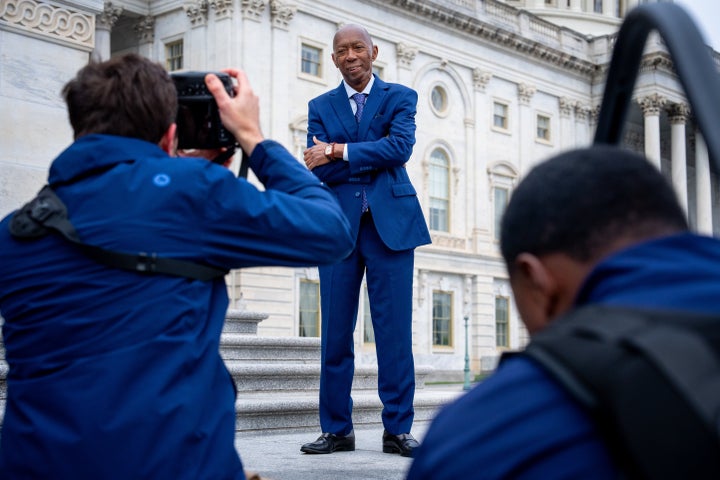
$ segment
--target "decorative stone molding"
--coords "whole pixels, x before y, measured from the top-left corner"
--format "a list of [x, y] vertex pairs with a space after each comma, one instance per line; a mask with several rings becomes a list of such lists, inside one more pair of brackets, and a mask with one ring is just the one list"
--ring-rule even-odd
[[492, 74], [484, 71], [479, 68], [475, 68], [473, 71], [473, 84], [476, 91], [485, 91], [488, 84], [492, 77]]
[[13, 29], [22, 31], [23, 33], [67, 43], [90, 52], [94, 47], [95, 23], [96, 19], [95, 15], [66, 7], [62, 7], [32, 0], [0, 0], [0, 29]]
[[297, 11], [297, 5], [281, 0], [270, 0], [270, 13], [273, 27], [287, 30], [292, 19]]
[[522, 83], [517, 85], [519, 101], [521, 105], [529, 105], [532, 97], [536, 92], [536, 87]]
[[644, 116], [660, 115], [661, 110], [665, 105], [667, 103], [667, 99], [656, 93], [640, 98], [637, 101], [641, 108], [643, 112]]
[[433, 247], [437, 247], [445, 249], [462, 250], [466, 250], [466, 239], [463, 238], [440, 234], [431, 234], [432, 242]]
[[418, 47], [408, 45], [402, 42], [396, 44], [396, 53], [399, 66], [405, 68], [410, 68], [416, 56], [418, 51]]
[[221, 19], [230, 18], [233, 12], [233, 0], [209, 0], [209, 6], [215, 11], [217, 19]]
[[573, 101], [566, 97], [562, 97], [558, 99], [560, 116], [563, 118], [569, 118], [574, 110], [575, 104]]
[[418, 305], [422, 306], [424, 303], [426, 295], [425, 295], [428, 279], [428, 272], [425, 270], [418, 270], [417, 293]]
[[110, 2], [108, 1], [104, 3], [104, 11], [96, 16], [96, 28], [106, 30], [111, 30], [115, 24], [122, 13], [124, 8], [115, 6]]
[[686, 124], [688, 119], [690, 115], [690, 109], [688, 104], [682, 103], [674, 103], [676, 104], [671, 104], [668, 108], [669, 117], [671, 124], [675, 124], [682, 125]]
[[241, 0], [241, 10], [243, 17], [251, 20], [260, 21], [260, 18], [266, 7], [266, 0]]
[[154, 36], [155, 18], [152, 16], [144, 16], [146, 17], [141, 17], [139, 21], [135, 24], [134, 29], [137, 35], [139, 43], [150, 43], [154, 41]]
[[208, 4], [207, 0], [195, 0], [194, 2], [190, 2], [183, 5], [183, 8], [190, 21], [192, 28], [201, 27], [207, 25], [208, 11]]
[[599, 104], [589, 109], [589, 117], [591, 125], [596, 125], [598, 121], [601, 107], [601, 105]]
[[577, 121], [586, 121], [590, 112], [590, 106], [586, 105], [581, 102], [576, 102], [574, 108], [575, 113], [575, 117]]

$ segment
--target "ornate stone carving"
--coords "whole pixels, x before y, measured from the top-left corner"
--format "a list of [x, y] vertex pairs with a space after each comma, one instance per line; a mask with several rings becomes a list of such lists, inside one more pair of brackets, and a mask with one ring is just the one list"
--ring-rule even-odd
[[191, 23], [191, 28], [199, 27], [207, 25], [208, 9], [208, 4], [207, 0], [196, 0], [193, 2], [189, 2], [183, 5], [184, 10]]
[[581, 102], [576, 102], [574, 107], [576, 120], [579, 121], [586, 121], [590, 112], [590, 106], [586, 105]]
[[279, 28], [287, 30], [290, 22], [293, 18], [297, 10], [297, 5], [281, 0], [270, 0], [270, 11], [273, 27]]
[[399, 66], [405, 68], [410, 68], [416, 56], [418, 51], [418, 47], [408, 45], [402, 42], [396, 44], [396, 53]]
[[479, 68], [475, 68], [473, 71], [473, 84], [476, 91], [485, 91], [488, 84], [492, 77], [492, 74], [484, 71]]
[[96, 27], [100, 29], [111, 30], [117, 21], [119, 17], [123, 12], [123, 8], [115, 6], [110, 1], [104, 3], [104, 9], [102, 13], [96, 16]]
[[95, 16], [66, 7], [61, 7], [31, 0], [0, 0], [0, 20], [9, 27], [30, 32], [54, 39], [80, 46], [89, 51], [94, 48]]
[[667, 102], [667, 98], [663, 97], [656, 93], [640, 98], [637, 100], [643, 112], [644, 116], [659, 115], [661, 110]]
[[154, 39], [154, 34], [155, 18], [152, 16], [146, 16], [141, 18], [135, 25], [134, 29], [138, 37], [138, 41], [141, 43], [151, 43]]
[[671, 104], [668, 108], [669, 119], [672, 124], [686, 124], [690, 114], [690, 109], [688, 104], [682, 103], [674, 103], [676, 104]]
[[589, 114], [590, 122], [592, 125], [596, 125], [598, 121], [601, 107], [601, 105], [599, 104], [591, 108], [590, 107]]
[[266, 7], [266, 0], [241, 0], [241, 11], [244, 18], [253, 19], [251, 20], [259, 21], [261, 16], [264, 11]]
[[536, 92], [536, 87], [522, 83], [517, 85], [519, 101], [521, 105], [529, 105], [530, 101], [532, 97]]
[[567, 97], [562, 97], [558, 99], [559, 105], [559, 112], [561, 117], [566, 118], [570, 117], [575, 106], [575, 103]]
[[233, 12], [233, 0], [210, 0], [209, 3], [210, 7], [215, 11], [218, 19], [222, 19], [231, 17]]

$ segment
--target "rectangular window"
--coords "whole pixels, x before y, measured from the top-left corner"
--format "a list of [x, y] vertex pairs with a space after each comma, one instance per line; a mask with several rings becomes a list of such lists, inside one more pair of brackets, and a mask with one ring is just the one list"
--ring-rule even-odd
[[320, 337], [320, 295], [319, 282], [308, 280], [301, 280], [299, 294], [300, 294], [299, 305], [299, 337]]
[[443, 150], [439, 149], [435, 149], [430, 155], [429, 174], [429, 225], [431, 230], [449, 232], [448, 218], [449, 206], [449, 158]]
[[321, 60], [322, 50], [319, 48], [311, 46], [306, 44], [302, 44], [302, 52], [301, 54], [302, 58], [301, 71], [306, 74], [318, 77], [322, 77], [321, 64]]
[[183, 40], [172, 42], [166, 44], [166, 67], [168, 71], [174, 71], [179, 70], [183, 68]]
[[602, 13], [603, 11], [603, 0], [594, 0], [594, 13]]
[[536, 121], [536, 138], [539, 140], [548, 141], [549, 143], [551, 137], [550, 134], [550, 118], [544, 115], [538, 114]]
[[494, 237], [498, 242], [500, 239], [502, 216], [506, 207], [507, 207], [509, 194], [508, 189], [504, 188], [495, 187], [493, 192], [494, 210]]
[[509, 328], [509, 300], [507, 297], [497, 296], [495, 299], [495, 312], [496, 334], [496, 347], [509, 347], [509, 334], [508, 336]]
[[507, 130], [508, 128], [508, 105], [497, 102], [495, 101], [493, 109], [493, 126], [500, 129]]
[[433, 291], [433, 297], [432, 324], [433, 330], [432, 334], [433, 342], [433, 346], [452, 346], [452, 294], [447, 292]]
[[366, 287], [363, 291], [363, 343], [375, 343], [375, 339], [373, 326], [368, 292]]

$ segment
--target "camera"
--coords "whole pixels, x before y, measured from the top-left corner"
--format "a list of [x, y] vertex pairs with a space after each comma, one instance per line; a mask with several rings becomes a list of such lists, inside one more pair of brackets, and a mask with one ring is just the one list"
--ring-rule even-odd
[[218, 76], [230, 96], [234, 96], [234, 90], [231, 77], [224, 73], [188, 71], [184, 72], [170, 73], [177, 91], [178, 103], [178, 111], [176, 119], [179, 149], [214, 149], [236, 145], [236, 138], [222, 125], [216, 101], [207, 88], [204, 80], [207, 73], [213, 73]]

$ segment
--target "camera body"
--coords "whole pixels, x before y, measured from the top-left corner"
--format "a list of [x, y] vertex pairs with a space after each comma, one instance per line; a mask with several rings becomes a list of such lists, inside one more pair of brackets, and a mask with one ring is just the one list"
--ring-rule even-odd
[[[178, 142], [178, 149], [214, 149], [236, 145], [236, 138], [222, 125], [216, 101], [207, 88], [204, 79], [208, 72], [189, 71], [170, 74], [175, 84], [178, 100], [178, 111], [176, 119]], [[229, 95], [234, 97], [234, 90], [231, 77], [225, 73], [211, 72], [219, 77]]]

